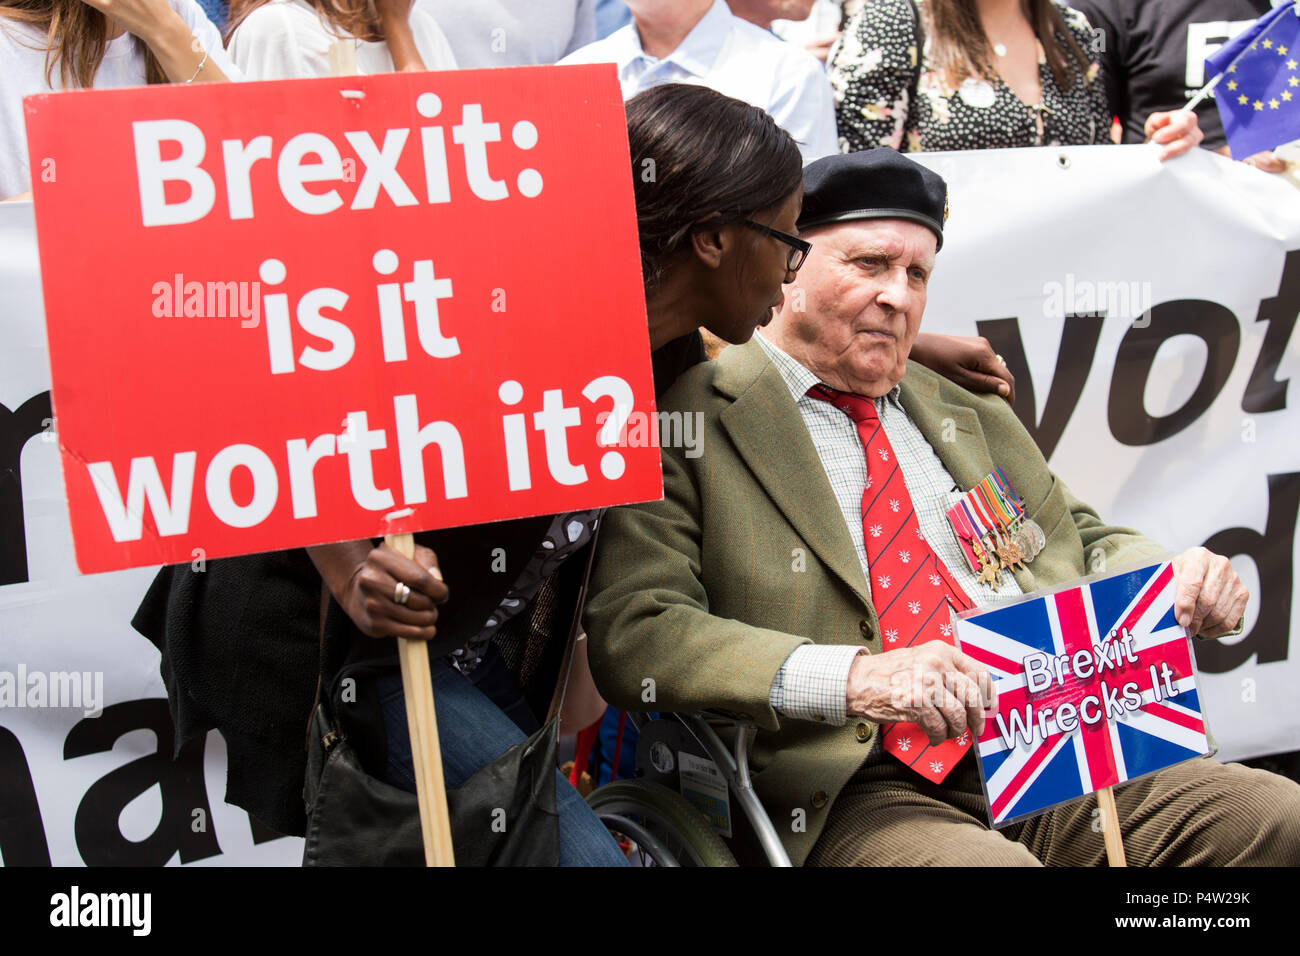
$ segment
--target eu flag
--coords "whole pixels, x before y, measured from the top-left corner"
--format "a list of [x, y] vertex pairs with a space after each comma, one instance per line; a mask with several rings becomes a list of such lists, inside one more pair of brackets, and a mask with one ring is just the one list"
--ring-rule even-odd
[[1240, 159], [1300, 138], [1300, 10], [1294, 0], [1290, 0], [1257, 20], [1253, 26], [1239, 35], [1206, 60], [1207, 74], [1212, 78], [1223, 74], [1216, 88], [1216, 101], [1233, 157]]

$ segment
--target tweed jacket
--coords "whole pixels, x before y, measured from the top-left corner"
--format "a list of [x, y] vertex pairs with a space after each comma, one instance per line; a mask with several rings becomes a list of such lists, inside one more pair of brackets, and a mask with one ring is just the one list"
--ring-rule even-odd
[[[591, 670], [606, 700], [623, 709], [654, 711], [726, 710], [746, 715], [759, 727], [752, 757], [756, 790], [797, 866], [813, 847], [838, 794], [877, 741], [876, 725], [851, 716], [844, 727], [782, 717], [769, 704], [769, 688], [787, 656], [801, 643], [857, 644], [881, 654], [879, 622], [858, 557], [814, 445], [787, 386], [758, 343], [751, 341], [685, 373], [660, 403], [660, 410], [703, 413], [703, 443], [698, 457], [686, 457], [684, 448], [663, 448], [664, 500], [611, 510], [604, 522], [585, 615]], [[1129, 529], [1110, 526], [1054, 476], [1035, 444], [1001, 397], [974, 395], [911, 361], [902, 380], [901, 403], [960, 487], [968, 490], [998, 465], [1026, 502], [1027, 513], [1044, 529], [1048, 545], [1016, 578], [1024, 592], [1078, 578], [1096, 569], [1119, 569], [1166, 553], [1164, 548]]]

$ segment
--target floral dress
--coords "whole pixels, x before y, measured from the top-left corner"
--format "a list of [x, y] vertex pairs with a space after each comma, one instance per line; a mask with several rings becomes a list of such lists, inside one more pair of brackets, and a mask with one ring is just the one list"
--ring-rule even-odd
[[[919, 65], [917, 51], [921, 36], [919, 0], [871, 0], [854, 16], [832, 56], [829, 71], [835, 97], [840, 150], [847, 152], [886, 146], [908, 152], [1108, 143], [1112, 116], [1096, 61], [1083, 72], [1063, 37], [1058, 39], [1072, 81], [1066, 89], [1058, 86], [1039, 43], [1038, 58], [1042, 92], [1040, 104], [1026, 105], [1001, 78], [967, 77], [955, 90], [947, 85], [941, 71], [931, 68], [928, 40], [923, 41]], [[1089, 56], [1093, 47], [1093, 32], [1083, 15], [1054, 0], [1077, 44]]]

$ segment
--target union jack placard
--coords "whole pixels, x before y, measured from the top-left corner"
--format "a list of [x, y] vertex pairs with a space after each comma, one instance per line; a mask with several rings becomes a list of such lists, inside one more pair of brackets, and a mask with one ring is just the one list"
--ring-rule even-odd
[[999, 702], [976, 745], [993, 826], [1000, 827], [1095, 792], [1210, 752], [1196, 682], [1189, 635], [1174, 616], [1174, 578], [1172, 565], [1166, 562], [1044, 594], [958, 619], [959, 649], [991, 670]]

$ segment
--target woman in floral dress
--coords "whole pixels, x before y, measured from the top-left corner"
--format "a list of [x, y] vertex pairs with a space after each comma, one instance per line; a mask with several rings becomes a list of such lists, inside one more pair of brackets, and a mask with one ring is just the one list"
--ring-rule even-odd
[[[840, 149], [846, 152], [885, 146], [908, 152], [1109, 143], [1113, 115], [1093, 51], [1099, 40], [1083, 15], [1056, 0], [869, 0], [846, 27], [842, 41], [832, 53], [829, 71], [836, 99]], [[1153, 113], [1146, 123], [1149, 140], [1165, 145], [1164, 160], [1192, 149], [1202, 138], [1194, 113]]]

